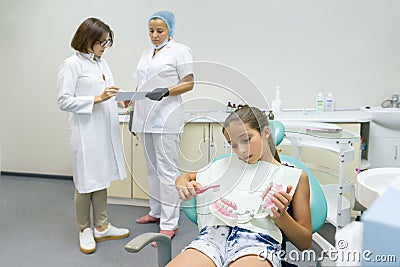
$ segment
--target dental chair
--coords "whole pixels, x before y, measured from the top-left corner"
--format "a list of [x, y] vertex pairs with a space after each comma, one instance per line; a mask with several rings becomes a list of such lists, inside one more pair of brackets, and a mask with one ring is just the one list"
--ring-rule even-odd
[[[284, 155], [280, 155], [281, 162], [284, 164], [302, 169], [307, 173], [310, 187], [310, 207], [312, 226], [312, 234], [322, 227], [325, 222], [327, 214], [327, 203], [322, 189], [314, 175], [311, 172], [302, 162], [293, 157]], [[136, 253], [143, 249], [147, 245], [153, 241], [157, 241], [158, 257], [158, 266], [166, 266], [171, 259], [172, 252], [171, 239], [165, 235], [158, 233], [145, 233], [136, 237], [126, 244], [125, 250], [129, 252]], [[182, 209], [186, 216], [195, 224], [197, 224], [196, 199], [194, 198], [188, 201], [182, 201]], [[270, 127], [271, 133], [274, 138], [276, 146], [280, 144], [284, 137], [284, 127], [281, 122], [272, 120], [270, 123]], [[225, 154], [214, 159], [213, 162], [214, 162], [227, 157], [232, 156], [232, 154]], [[282, 262], [282, 266], [296, 266], [286, 262]], [[286, 243], [284, 240], [282, 244], [282, 249], [286, 249]]]

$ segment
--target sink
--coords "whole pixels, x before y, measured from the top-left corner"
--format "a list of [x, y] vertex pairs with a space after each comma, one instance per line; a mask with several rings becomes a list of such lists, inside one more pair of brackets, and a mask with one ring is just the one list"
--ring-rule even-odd
[[400, 183], [400, 168], [372, 168], [374, 169], [369, 169], [362, 172], [357, 175], [356, 198], [360, 204], [367, 208], [378, 198], [391, 186]]
[[373, 106], [369, 107], [370, 106], [362, 108], [362, 109], [369, 113], [373, 118], [373, 121], [378, 124], [385, 127], [393, 129], [400, 130], [400, 108], [384, 108], [380, 106]]

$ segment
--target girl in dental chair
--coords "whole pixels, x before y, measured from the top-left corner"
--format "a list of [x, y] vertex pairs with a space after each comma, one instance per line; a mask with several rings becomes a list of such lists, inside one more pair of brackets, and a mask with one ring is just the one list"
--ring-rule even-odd
[[[281, 165], [270, 131], [266, 114], [254, 107], [245, 106], [231, 113], [224, 122], [223, 133], [236, 155], [215, 161], [206, 168], [195, 173], [188, 173], [180, 176], [176, 181], [176, 187], [182, 200], [188, 200], [193, 197], [197, 197], [198, 224], [200, 231], [199, 236], [193, 241], [176, 257], [167, 266], [187, 266], [189, 262], [191, 267], [200, 266], [281, 266], [280, 252], [283, 235], [299, 249], [304, 250], [310, 247], [312, 242], [311, 223], [309, 204], [309, 186], [307, 174], [302, 170]], [[202, 187], [208, 184], [220, 184], [220, 192], [209, 191], [202, 193]], [[289, 215], [288, 208], [290, 204], [293, 215]]]

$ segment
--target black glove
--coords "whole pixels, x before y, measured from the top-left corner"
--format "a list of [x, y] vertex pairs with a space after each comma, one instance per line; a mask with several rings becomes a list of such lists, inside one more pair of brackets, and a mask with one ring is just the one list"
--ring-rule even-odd
[[168, 96], [169, 94], [169, 89], [167, 88], [157, 88], [152, 91], [145, 94], [145, 97], [148, 97], [149, 99], [159, 101], [163, 99], [161, 98]]

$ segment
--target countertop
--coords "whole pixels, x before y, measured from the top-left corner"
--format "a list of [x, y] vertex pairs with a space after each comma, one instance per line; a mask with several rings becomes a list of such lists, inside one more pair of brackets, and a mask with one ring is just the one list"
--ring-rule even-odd
[[[300, 121], [319, 122], [342, 123], [359, 123], [368, 122], [372, 121], [372, 116], [366, 112], [359, 109], [351, 110], [348, 109], [344, 110], [336, 110], [333, 112], [318, 112], [314, 110], [285, 110], [280, 113], [275, 115], [275, 120], [286, 121]], [[184, 116], [186, 123], [208, 123], [213, 122], [220, 123], [224, 121], [229, 114], [225, 111], [216, 111], [196, 110], [194, 111], [186, 111]], [[129, 122], [129, 115], [119, 115], [120, 122]]]
[[[332, 112], [318, 112], [314, 110], [306, 110], [302, 111], [298, 110], [292, 110], [284, 111], [279, 114], [275, 115], [275, 120], [284, 121], [300, 121], [319, 122], [342, 123], [352, 123], [357, 122], [359, 123], [372, 121], [372, 116], [366, 112], [358, 109], [352, 110], [340, 110]], [[203, 111], [186, 111], [185, 114], [185, 121], [193, 123], [216, 122], [223, 122], [229, 113], [222, 111], [213, 111], [209, 112]]]
[[314, 110], [296, 111], [285, 111], [275, 116], [275, 120], [289, 120], [308, 121], [321, 122], [344, 123], [359, 122], [359, 123], [372, 121], [372, 116], [368, 113], [362, 110], [356, 109], [354, 110], [340, 110], [332, 112], [318, 112]]

